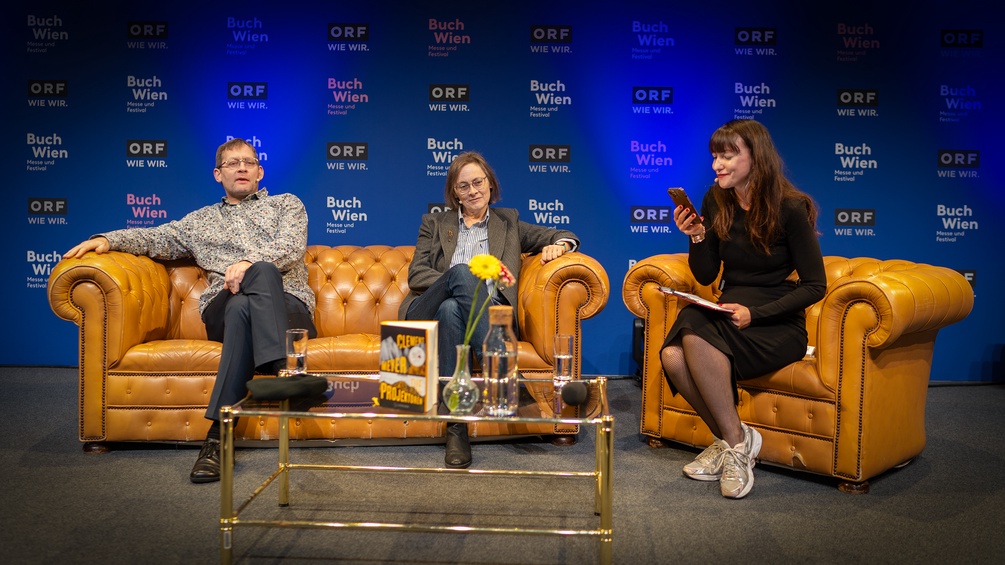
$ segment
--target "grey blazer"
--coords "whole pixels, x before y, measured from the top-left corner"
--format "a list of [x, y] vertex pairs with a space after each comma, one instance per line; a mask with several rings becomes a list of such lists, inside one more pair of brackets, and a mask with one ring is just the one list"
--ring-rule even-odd
[[[410, 291], [399, 307], [399, 318], [403, 319], [412, 300], [427, 289], [448, 269], [457, 245], [458, 213], [455, 209], [423, 215], [414, 255], [409, 267], [408, 280]], [[570, 231], [541, 226], [520, 221], [517, 209], [505, 208], [492, 208], [489, 215], [488, 234], [489, 253], [500, 259], [514, 277], [519, 280], [522, 253], [536, 254], [545, 246], [564, 239], [574, 242], [574, 248], [578, 248], [579, 242], [578, 237]], [[503, 289], [502, 294], [511, 305], [517, 306], [517, 285]]]

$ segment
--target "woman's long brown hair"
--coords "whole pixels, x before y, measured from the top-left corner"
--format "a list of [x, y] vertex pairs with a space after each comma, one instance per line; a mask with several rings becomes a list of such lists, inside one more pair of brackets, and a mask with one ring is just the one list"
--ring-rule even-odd
[[[770, 254], [770, 246], [781, 236], [781, 205], [786, 199], [793, 198], [803, 201], [806, 205], [809, 221], [815, 228], [817, 216], [817, 208], [812, 198], [795, 187], [784, 175], [784, 165], [765, 126], [754, 120], [733, 120], [718, 128], [712, 135], [709, 142], [710, 153], [719, 153], [727, 151], [739, 152], [738, 140], [742, 140], [751, 155], [751, 169], [748, 188], [750, 207], [747, 213], [747, 229], [754, 247], [766, 255]], [[721, 188], [716, 185], [711, 188], [720, 213], [714, 218], [712, 227], [721, 240], [729, 240], [728, 235], [735, 209], [740, 205], [734, 190]]]

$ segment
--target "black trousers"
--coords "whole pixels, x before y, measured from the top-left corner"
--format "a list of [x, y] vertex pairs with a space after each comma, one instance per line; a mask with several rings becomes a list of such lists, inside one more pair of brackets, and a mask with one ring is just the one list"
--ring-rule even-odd
[[239, 292], [235, 294], [224, 288], [208, 305], [202, 315], [209, 339], [223, 343], [221, 357], [216, 380], [205, 417], [217, 421], [221, 406], [233, 405], [247, 395], [246, 383], [251, 380], [257, 367], [267, 368], [275, 361], [286, 358], [285, 331], [290, 328], [307, 328], [310, 337], [316, 337], [317, 333], [310, 313], [304, 303], [294, 296], [284, 292], [281, 274], [274, 264], [259, 261], [248, 268], [244, 276]]

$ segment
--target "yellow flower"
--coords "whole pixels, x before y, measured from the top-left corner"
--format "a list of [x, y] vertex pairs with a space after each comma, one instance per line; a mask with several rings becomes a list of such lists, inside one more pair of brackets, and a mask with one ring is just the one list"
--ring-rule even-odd
[[475, 328], [497, 289], [506, 287], [515, 283], [515, 279], [497, 257], [489, 254], [479, 254], [472, 257], [468, 263], [471, 273], [480, 279], [488, 282], [488, 286], [486, 296], [479, 307], [478, 302], [478, 297], [481, 285], [476, 287], [473, 296], [473, 300], [467, 321], [463, 344], [468, 345]]
[[502, 265], [499, 259], [492, 255], [488, 254], [480, 254], [472, 257], [469, 263], [469, 268], [474, 275], [483, 280], [498, 280], [499, 276], [502, 271]]

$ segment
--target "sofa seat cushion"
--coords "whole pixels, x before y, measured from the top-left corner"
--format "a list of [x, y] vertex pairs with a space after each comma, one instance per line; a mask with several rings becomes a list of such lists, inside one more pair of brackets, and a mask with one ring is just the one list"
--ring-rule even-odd
[[307, 364], [308, 371], [326, 371], [368, 373], [372, 374], [379, 365], [380, 347], [380, 336], [375, 334], [356, 333], [329, 337], [320, 337], [309, 340]]
[[[832, 404], [835, 402], [835, 393], [824, 386], [819, 376], [815, 361], [809, 358], [791, 364], [772, 373], [756, 378], [738, 382], [739, 388], [753, 392], [762, 391], [771, 391], [778, 394], [805, 399], [812, 402], [820, 402]], [[671, 395], [667, 387], [663, 401], [665, 406], [690, 412], [694, 411], [679, 394]]]
[[151, 341], [139, 344], [129, 349], [118, 364], [110, 368], [110, 372], [157, 373], [181, 373], [205, 371], [216, 373], [221, 351], [221, 343], [213, 341], [192, 339], [170, 339]]
[[[204, 340], [175, 339], [153, 341], [140, 344], [127, 351], [120, 363], [113, 368], [114, 372], [137, 373], [181, 373], [209, 371], [215, 374], [221, 352], [222, 345], [218, 342]], [[310, 340], [308, 347], [308, 369], [314, 371], [357, 372], [372, 373], [379, 364], [379, 336], [370, 334], [348, 334], [340, 336], [317, 338]]]
[[810, 399], [832, 402], [835, 400], [835, 391], [825, 385], [820, 377], [815, 358], [805, 358], [802, 360], [791, 364], [779, 370], [766, 375], [737, 383], [742, 387], [752, 389], [772, 390], [777, 393], [789, 394]]

